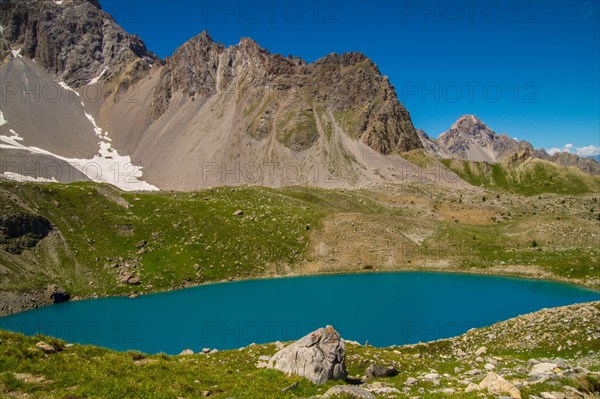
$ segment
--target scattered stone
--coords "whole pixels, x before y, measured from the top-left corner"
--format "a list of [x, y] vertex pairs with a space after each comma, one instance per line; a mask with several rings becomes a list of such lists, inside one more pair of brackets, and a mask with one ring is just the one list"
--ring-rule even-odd
[[436, 381], [440, 379], [442, 377], [437, 373], [429, 373], [424, 376], [424, 379], [431, 381]]
[[244, 213], [242, 210], [238, 210], [234, 212], [234, 216], [237, 217], [241, 217], [245, 214]]
[[565, 386], [562, 388], [566, 391], [565, 392], [567, 399], [579, 399], [584, 398], [584, 394], [575, 388], [570, 386]]
[[545, 363], [541, 363], [535, 364], [531, 370], [530, 375], [544, 375], [553, 374], [555, 369], [557, 369], [557, 365], [554, 363], [543, 362]]
[[36, 347], [41, 350], [45, 353], [48, 354], [52, 354], [56, 352], [56, 348], [55, 348], [49, 344], [43, 341], [41, 341], [36, 344]]
[[398, 370], [393, 366], [384, 367], [375, 364], [371, 364], [365, 371], [365, 375], [367, 379], [390, 377], [396, 376], [398, 374]]
[[475, 351], [475, 356], [479, 356], [478, 357], [485, 353], [486, 353], [487, 349], [485, 346], [483, 346], [481, 347]]
[[267, 362], [269, 361], [271, 357], [269, 356], [263, 355], [259, 357], [259, 360], [262, 361]]
[[289, 375], [295, 374], [306, 378], [312, 382], [319, 385], [331, 380], [338, 380], [347, 378], [347, 372], [345, 362], [345, 345], [337, 331], [331, 325], [325, 328], [321, 328], [311, 333], [276, 353], [269, 361], [269, 368], [273, 368], [281, 371]]
[[131, 285], [140, 285], [141, 283], [141, 281], [139, 277], [137, 276], [131, 276], [133, 277], [129, 277], [126, 281], [126, 284]]
[[193, 355], [194, 353], [193, 351], [189, 349], [186, 349], [184, 350], [178, 355], [182, 356], [186, 356]]
[[278, 350], [284, 349], [285, 347], [286, 346], [282, 343], [278, 341], [274, 343], [276, 344], [275, 345]]
[[494, 368], [496, 367], [492, 364], [490, 363], [486, 363], [488, 364], [485, 364], [484, 368], [489, 371], [496, 369]]
[[209, 348], [202, 348], [202, 353], [207, 354], [211, 352], [211, 349]]
[[479, 385], [483, 389], [487, 389], [491, 394], [495, 395], [499, 395], [503, 393], [508, 393], [512, 398], [517, 399], [521, 399], [521, 394], [519, 390], [511, 383], [505, 379], [501, 376], [493, 372], [490, 372]]
[[323, 399], [330, 398], [334, 398], [340, 396], [348, 397], [355, 399], [376, 399], [375, 395], [365, 389], [355, 386], [343, 385], [339, 385], [333, 387], [326, 392], [322, 397]]
[[404, 384], [404, 385], [408, 387], [417, 385], [419, 381], [415, 378], [413, 377], [409, 377]]
[[366, 385], [365, 388], [368, 391], [377, 395], [384, 395], [397, 394], [401, 393], [399, 390], [394, 387], [388, 385], [388, 384], [381, 382], [374, 382], [374, 383]]

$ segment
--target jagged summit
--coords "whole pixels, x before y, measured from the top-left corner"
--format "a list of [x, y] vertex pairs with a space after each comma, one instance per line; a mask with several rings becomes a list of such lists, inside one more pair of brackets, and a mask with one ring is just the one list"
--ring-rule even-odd
[[[113, 19], [110, 15], [101, 10], [100, 4], [93, 0], [65, 0], [61, 1], [47, 0], [28, 1], [20, 0], [7, 0], [0, 2], [0, 25], [2, 29], [0, 36], [0, 61], [16, 56], [26, 57], [35, 61], [55, 76], [57, 81], [62, 81], [73, 87], [80, 87], [88, 84], [96, 78], [103, 81], [113, 81], [126, 80], [130, 83], [137, 80], [158, 58], [148, 50], [142, 40], [136, 36], [126, 33]], [[130, 75], [124, 78], [123, 74]]]
[[[97, 156], [99, 136], [101, 141], [100, 154], [106, 165], [116, 157], [107, 148], [129, 156], [132, 164], [141, 166], [148, 182], [159, 188], [189, 190], [208, 186], [241, 184], [365, 186], [403, 175], [405, 161], [396, 154], [422, 147], [408, 112], [400, 103], [394, 88], [373, 62], [362, 53], [331, 54], [309, 64], [297, 57], [273, 54], [248, 37], [227, 47], [213, 39], [205, 30], [178, 47], [171, 56], [162, 61], [150, 52], [138, 37], [127, 33], [93, 1], [81, 0], [47, 1], [7, 0], [0, 4], [0, 77], [5, 81], [30, 81], [58, 86], [64, 99], [81, 95], [76, 101], [24, 103], [14, 101], [2, 105], [3, 118], [21, 141], [10, 144], [10, 151], [44, 151], [44, 161], [55, 158], [70, 164]], [[209, 178], [203, 175], [207, 163], [230, 169], [250, 162], [262, 165], [284, 165], [293, 163], [302, 168], [299, 178], [285, 181], [282, 166], [278, 177], [265, 174], [250, 178], [213, 173]], [[91, 85], [102, 93], [90, 103], [82, 94]], [[102, 169], [108, 177], [112, 171]]]
[[438, 141], [449, 153], [458, 158], [479, 161], [496, 162], [508, 155], [511, 155], [520, 150], [520, 143], [506, 135], [498, 135], [482, 121], [474, 115], [464, 115], [457, 120], [449, 130], [440, 135]]

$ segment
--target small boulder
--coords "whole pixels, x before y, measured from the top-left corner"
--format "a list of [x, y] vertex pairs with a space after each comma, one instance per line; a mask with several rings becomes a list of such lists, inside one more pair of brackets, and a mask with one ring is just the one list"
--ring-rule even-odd
[[397, 375], [398, 371], [395, 367], [391, 366], [386, 367], [377, 365], [376, 364], [372, 364], [366, 369], [365, 374], [367, 379], [379, 378], [386, 377], [392, 377]]
[[357, 386], [345, 385], [339, 385], [333, 387], [326, 392], [322, 397], [323, 399], [340, 397], [346, 397], [356, 399], [376, 399], [375, 395], [364, 389]]
[[387, 384], [380, 382], [374, 382], [374, 383], [367, 385], [363, 387], [368, 391], [377, 395], [391, 395], [400, 394], [401, 392], [396, 388]]
[[481, 347], [475, 351], [475, 356], [479, 356], [478, 357], [485, 353], [486, 353], [487, 349], [485, 346], [483, 346]]
[[139, 277], [137, 276], [132, 276], [127, 279], [126, 284], [131, 285], [140, 285], [141, 283], [141, 281]]
[[184, 350], [178, 355], [182, 356], [186, 356], [193, 355], [194, 353], [193, 351], [189, 349], [186, 349]]
[[338, 380], [347, 378], [347, 372], [345, 362], [345, 345], [338, 332], [331, 325], [325, 328], [321, 328], [311, 333], [276, 353], [269, 361], [269, 368], [277, 369], [289, 375], [294, 374], [306, 378], [315, 384], [321, 385], [330, 380]]
[[489, 393], [499, 396], [503, 393], [508, 393], [512, 398], [517, 399], [521, 399], [521, 394], [519, 390], [511, 383], [496, 373], [490, 372], [479, 385], [481, 389], [487, 389]]
[[41, 350], [45, 353], [48, 354], [52, 354], [56, 352], [56, 348], [55, 348], [51, 345], [43, 341], [41, 341], [36, 344], [36, 347]]
[[544, 375], [553, 374], [555, 369], [557, 369], [557, 365], [554, 363], [544, 362], [546, 363], [541, 363], [535, 364], [532, 368], [530, 372], [530, 375]]
[[419, 381], [415, 378], [413, 377], [409, 377], [404, 384], [404, 385], [408, 387], [417, 385]]
[[429, 381], [436, 381], [440, 379], [442, 377], [437, 373], [429, 373], [425, 375], [424, 378], [425, 379]]
[[236, 217], [240, 217], [244, 216], [244, 212], [242, 210], [238, 210], [234, 212], [234, 216]]

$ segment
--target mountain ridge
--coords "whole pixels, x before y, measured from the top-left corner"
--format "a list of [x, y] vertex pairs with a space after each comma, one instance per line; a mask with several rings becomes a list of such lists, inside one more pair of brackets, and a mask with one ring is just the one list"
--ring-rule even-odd
[[[422, 147], [408, 111], [399, 101], [395, 89], [372, 61], [360, 53], [330, 54], [309, 64], [299, 58], [272, 54], [250, 38], [242, 38], [238, 44], [227, 47], [214, 41], [206, 31], [185, 42], [171, 56], [161, 60], [148, 50], [137, 36], [128, 34], [94, 2], [84, 0], [36, 1], [9, 0], [2, 5], [0, 48], [4, 49], [0, 74], [6, 82], [34, 81], [42, 87], [55, 85], [61, 97], [80, 97], [73, 101], [36, 101], [20, 104], [13, 100], [3, 103], [3, 141], [9, 159], [23, 159], [23, 153], [45, 151], [44, 155], [66, 168], [73, 166], [80, 172], [86, 172], [77, 163], [97, 163], [102, 177], [87, 176], [93, 180], [111, 182], [113, 172], [106, 167], [110, 160], [119, 159], [136, 168], [134, 189], [144, 186], [141, 179], [161, 189], [189, 190], [214, 185], [262, 184], [268, 185], [309, 184], [359, 187], [396, 179], [393, 175], [410, 180], [422, 175], [418, 171], [405, 173], [412, 168], [398, 154]], [[279, 175], [285, 175], [288, 167], [300, 169], [302, 177], [293, 179], [260, 177], [249, 179], [228, 176], [226, 171], [254, 163], [261, 165], [275, 164]], [[51, 20], [54, 40], [44, 39], [41, 30]], [[206, 169], [217, 164], [224, 173], [206, 178]], [[309, 177], [316, 170], [333, 177], [330, 182]], [[92, 88], [103, 95], [92, 101], [85, 95]], [[57, 113], [70, 114], [68, 127]], [[98, 150], [94, 135], [103, 139]], [[117, 178], [126, 179], [126, 172], [119, 171]], [[34, 113], [35, 117], [30, 121], [24, 116]], [[118, 187], [128, 187], [119, 180]]]
[[482, 121], [474, 115], [470, 114], [460, 117], [451, 128], [440, 135], [437, 140], [432, 138], [423, 131], [418, 132], [420, 139], [428, 152], [433, 155], [443, 159], [457, 159], [478, 162], [498, 163], [512, 158], [524, 160], [528, 158], [534, 158], [549, 161], [565, 167], [575, 167], [588, 174], [595, 175], [600, 175], [600, 164], [595, 159], [582, 157], [578, 155], [566, 152], [561, 152], [550, 155], [543, 149], [535, 149], [532, 144], [524, 140], [519, 141], [510, 137], [505, 133], [499, 135], [491, 129]]

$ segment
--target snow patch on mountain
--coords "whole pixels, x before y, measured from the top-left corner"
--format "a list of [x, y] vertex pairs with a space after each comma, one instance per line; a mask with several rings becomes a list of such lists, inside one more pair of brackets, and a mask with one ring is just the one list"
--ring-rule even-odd
[[[58, 85], [64, 89], [68, 91], [70, 91], [74, 93], [79, 97], [80, 97], [80, 94], [64, 82], [60, 81], [62, 82], [58, 82]], [[83, 106], [83, 103], [82, 104]]]
[[50, 179], [48, 179], [41, 177], [35, 177], [27, 176], [12, 172], [5, 172], [1, 175], [7, 179], [16, 181], [20, 182], [24, 182], [47, 183], [55, 183], [59, 182], [54, 178]]
[[88, 84], [88, 85], [92, 85], [97, 84], [104, 74], [107, 72], [108, 68], [109, 67], [105, 67], [99, 75], [91, 80], [90, 81]]
[[[111, 144], [103, 141], [99, 142], [99, 149], [98, 154], [89, 159], [67, 158], [37, 147], [29, 146], [23, 144], [23, 139], [15, 130], [10, 129], [11, 136], [0, 135], [0, 149], [11, 150], [21, 150], [36, 154], [47, 155], [66, 162], [95, 182], [112, 184], [125, 191], [158, 191], [158, 188], [144, 181], [140, 180], [142, 173], [141, 167], [133, 165], [130, 156], [126, 156], [120, 155], [116, 149], [112, 148]], [[5, 177], [19, 180], [19, 176], [4, 173]], [[93, 123], [98, 130], [96, 134], [102, 137], [102, 130], [95, 125], [95, 120]], [[2, 114], [1, 121], [2, 125], [7, 123]]]

